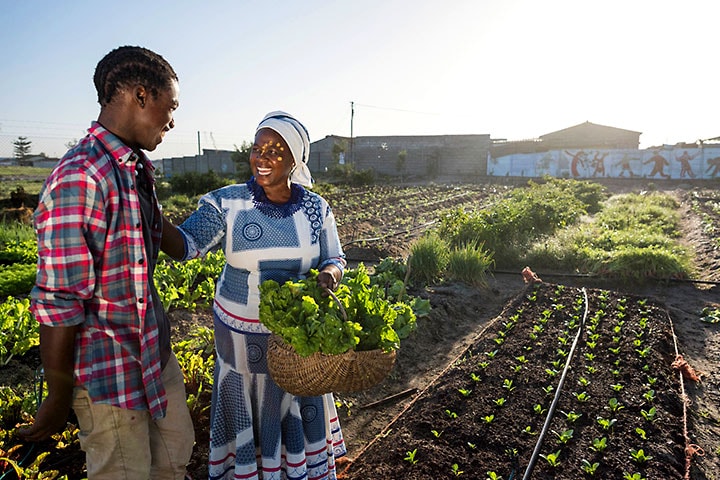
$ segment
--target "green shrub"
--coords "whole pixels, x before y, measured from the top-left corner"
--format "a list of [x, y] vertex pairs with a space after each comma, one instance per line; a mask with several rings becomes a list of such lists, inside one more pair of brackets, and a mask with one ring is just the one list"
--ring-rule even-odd
[[373, 169], [360, 170], [356, 170], [354, 166], [350, 164], [340, 165], [338, 164], [331, 167], [328, 172], [328, 175], [332, 180], [354, 186], [363, 185], [372, 185], [375, 181], [375, 173]]
[[573, 180], [556, 180], [543, 184], [529, 183], [529, 187], [513, 189], [506, 197], [489, 207], [469, 214], [466, 221], [457, 226], [453, 223], [462, 222], [462, 218], [456, 214], [441, 226], [449, 234], [452, 228], [457, 228], [457, 233], [450, 241], [451, 246], [457, 247], [469, 244], [483, 244], [486, 249], [492, 252], [496, 263], [503, 266], [515, 266], [520, 265], [519, 259], [534, 241], [574, 224], [586, 211], [587, 205], [574, 195], [577, 189], [567, 186], [573, 184]]
[[[35, 395], [30, 392], [28, 387], [24, 385], [16, 386], [0, 386], [0, 430], [10, 431], [16, 428], [18, 424], [22, 424], [27, 421], [22, 412], [35, 412], [37, 408]], [[0, 448], [0, 452], [3, 452], [3, 448]], [[5, 475], [0, 475], [1, 479]]]
[[23, 243], [21, 242], [30, 241], [35, 242], [36, 238], [34, 229], [32, 225], [27, 224], [15, 221], [10, 221], [6, 222], [0, 222], [0, 245], [5, 245], [14, 242]]
[[579, 251], [581, 247], [579, 238], [584, 238], [582, 234], [584, 226], [577, 226], [577, 225], [558, 231], [555, 235], [543, 238], [536, 242], [530, 247], [520, 256], [521, 262], [527, 265], [531, 265], [537, 269], [547, 269], [555, 271], [575, 271], [578, 267], [583, 257]]
[[438, 280], [447, 266], [449, 245], [445, 241], [436, 234], [432, 233], [419, 238], [411, 247], [410, 256], [408, 260], [408, 264], [410, 271], [409, 277], [412, 282], [427, 285], [431, 284]]
[[11, 265], [16, 263], [27, 264], [36, 264], [38, 256], [37, 249], [37, 241], [34, 239], [30, 240], [24, 240], [20, 241], [14, 240], [9, 241], [0, 248], [0, 265]]
[[559, 179], [551, 177], [545, 177], [544, 179], [552, 188], [556, 188], [569, 193], [574, 197], [580, 200], [585, 206], [587, 213], [598, 213], [602, 208], [602, 202], [608, 198], [608, 194], [602, 185], [589, 181]]
[[169, 181], [171, 188], [172, 194], [182, 194], [190, 196], [198, 195], [235, 183], [233, 179], [224, 178], [212, 171], [204, 173], [190, 172], [172, 176]]
[[461, 207], [457, 207], [450, 210], [443, 215], [440, 220], [440, 225], [438, 228], [438, 234], [441, 238], [452, 239], [456, 238], [458, 236], [461, 226], [469, 221], [470, 215]]
[[155, 188], [158, 199], [162, 201], [168, 198], [173, 195], [171, 183], [168, 181], [160, 178], [156, 178]]
[[317, 182], [312, 186], [311, 190], [316, 193], [324, 197], [326, 197], [337, 193], [338, 189], [335, 185], [325, 182]]
[[22, 356], [32, 347], [39, 345], [39, 326], [30, 311], [30, 303], [29, 298], [18, 299], [10, 297], [0, 305], [0, 330], [4, 333], [0, 339], [0, 367], [6, 365], [15, 356]]
[[603, 228], [611, 230], [641, 230], [647, 232], [652, 231], [674, 237], [680, 236], [679, 227], [679, 216], [677, 212], [678, 204], [672, 197], [661, 193], [643, 194], [623, 194], [612, 198], [597, 216], [596, 223], [602, 224]]
[[493, 265], [492, 253], [484, 250], [482, 245], [470, 244], [451, 250], [448, 257], [447, 272], [448, 279], [462, 282], [477, 287], [487, 285], [487, 272]]
[[186, 195], [172, 195], [162, 202], [163, 210], [163, 214], [174, 224], [178, 225], [194, 211], [197, 207], [197, 202], [200, 196], [189, 197]]
[[[517, 188], [491, 206], [474, 212], [451, 211], [442, 219], [437, 233], [453, 247], [463, 251], [465, 245], [482, 245], [489, 252], [494, 263], [505, 268], [526, 265], [545, 268], [599, 274], [624, 279], [687, 277], [691, 269], [691, 257], [673, 240], [681, 235], [677, 201], [671, 196], [656, 192], [618, 195], [608, 198], [603, 187], [587, 181], [545, 178], [543, 183], [528, 182], [528, 188]], [[473, 268], [458, 261], [458, 268]], [[588, 218], [586, 213], [594, 213], [594, 217]]]
[[23, 264], [18, 263], [11, 265], [0, 265], [0, 297], [17, 296], [23, 296], [29, 294], [35, 284], [37, 269], [37, 264]]
[[693, 269], [690, 255], [673, 239], [679, 235], [678, 203], [673, 197], [659, 193], [641, 194], [627, 194], [615, 196], [605, 203], [603, 209], [589, 221], [575, 227], [562, 230], [553, 236], [540, 239], [522, 257], [526, 263], [533, 266], [596, 274], [626, 280], [638, 281], [655, 278], [687, 278]]
[[613, 251], [608, 260], [602, 267], [608, 275], [626, 280], [640, 281], [645, 279], [670, 278], [687, 278], [687, 273], [691, 269], [689, 260], [685, 252], [679, 249], [671, 250], [657, 246], [643, 247], [625, 246]]

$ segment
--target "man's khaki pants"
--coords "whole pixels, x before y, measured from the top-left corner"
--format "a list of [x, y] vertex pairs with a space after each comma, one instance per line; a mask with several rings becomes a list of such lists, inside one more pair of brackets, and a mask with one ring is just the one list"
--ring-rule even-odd
[[81, 447], [86, 453], [88, 480], [182, 480], [186, 473], [186, 466], [190, 459], [194, 443], [194, 429], [187, 405], [183, 375], [174, 353], [161, 374], [168, 402], [165, 418], [153, 421], [148, 411], [128, 410], [105, 404], [93, 404], [86, 389], [75, 388], [73, 406], [79, 425], [79, 439]]

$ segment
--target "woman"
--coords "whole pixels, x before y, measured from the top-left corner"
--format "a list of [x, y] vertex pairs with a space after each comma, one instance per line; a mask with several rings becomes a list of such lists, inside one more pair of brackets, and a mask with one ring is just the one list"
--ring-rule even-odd
[[277, 111], [268, 114], [258, 126], [250, 157], [252, 177], [247, 183], [224, 187], [203, 196], [196, 211], [178, 228], [166, 223], [163, 248], [171, 256], [185, 260], [202, 256], [216, 247], [224, 248], [226, 263], [218, 284], [214, 301], [215, 337], [217, 354], [212, 398], [209, 479], [335, 479], [335, 459], [347, 453], [331, 393], [317, 397], [297, 397], [282, 390], [268, 375], [266, 356], [269, 331], [259, 321], [259, 285], [270, 278], [284, 284], [285, 280], [303, 278], [312, 268], [319, 271], [318, 284], [334, 290], [339, 285], [346, 264], [331, 209], [322, 197], [303, 188], [311, 186], [312, 180], [308, 169], [309, 137], [303, 125], [289, 114]]

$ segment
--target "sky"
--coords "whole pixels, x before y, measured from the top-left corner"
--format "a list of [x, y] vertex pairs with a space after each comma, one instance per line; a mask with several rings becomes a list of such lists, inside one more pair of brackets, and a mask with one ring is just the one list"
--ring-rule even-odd
[[369, 0], [302, 1], [206, 0], [95, 2], [83, 0], [0, 0], [0, 157], [13, 155], [12, 141], [23, 135], [33, 141], [33, 153], [62, 156], [68, 143], [82, 137], [99, 112], [92, 78], [97, 61], [120, 45], [140, 45], [165, 56], [180, 77], [180, 106], [175, 115], [175, 128], [149, 158], [195, 155], [199, 148], [231, 149], [253, 140], [255, 128], [267, 111], [283, 110], [296, 116], [308, 128], [312, 142], [330, 135], [357, 136], [488, 134], [494, 139], [523, 140], [587, 122], [641, 132], [640, 148], [720, 137], [717, 61], [717, 21], [720, 3], [714, 0]]

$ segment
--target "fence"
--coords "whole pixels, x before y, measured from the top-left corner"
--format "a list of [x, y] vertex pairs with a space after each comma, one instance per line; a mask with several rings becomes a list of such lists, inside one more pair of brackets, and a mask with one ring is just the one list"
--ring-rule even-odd
[[[0, 120], [0, 159], [16, 159], [15, 143], [19, 137], [25, 137], [30, 143], [29, 156], [43, 156], [51, 158], [59, 158], [78, 140], [86, 135], [89, 124], [85, 125], [58, 124], [38, 122], [23, 122]], [[147, 154], [152, 160], [173, 157], [193, 156], [202, 153], [203, 149], [228, 150], [233, 150], [249, 139], [244, 139], [237, 135], [229, 133], [219, 133], [182, 130], [172, 130], [165, 137], [161, 145], [153, 152]]]

